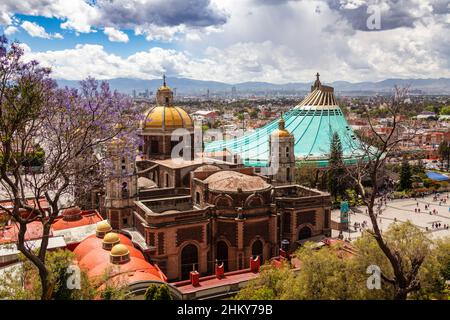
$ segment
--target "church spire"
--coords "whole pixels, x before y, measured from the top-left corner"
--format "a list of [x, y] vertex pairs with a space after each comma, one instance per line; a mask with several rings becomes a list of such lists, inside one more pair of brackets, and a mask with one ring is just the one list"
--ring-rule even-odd
[[163, 86], [166, 87], [166, 76], [167, 75], [163, 74]]
[[279, 130], [285, 130], [285, 121], [283, 117], [283, 112], [281, 112], [281, 117], [278, 123]]
[[311, 91], [316, 90], [314, 89], [319, 89], [321, 87], [320, 76], [319, 72], [317, 72], [316, 75], [316, 81], [315, 81], [313, 86], [311, 87]]

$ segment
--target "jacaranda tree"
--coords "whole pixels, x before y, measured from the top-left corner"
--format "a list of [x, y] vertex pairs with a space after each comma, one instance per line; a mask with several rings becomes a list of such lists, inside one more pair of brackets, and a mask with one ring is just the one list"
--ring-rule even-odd
[[[5, 36], [0, 36], [0, 191], [3, 196], [12, 200], [12, 207], [0, 206], [0, 210], [19, 226], [17, 248], [37, 267], [42, 290], [41, 299], [52, 299], [52, 285], [46, 261], [46, 256], [51, 226], [61, 209], [68, 204], [74, 188], [81, 178], [95, 166], [104, 167], [108, 165], [103, 157], [92, 157], [93, 153], [99, 154], [106, 143], [116, 138], [125, 138], [132, 135], [140, 113], [133, 108], [132, 100], [127, 96], [111, 91], [106, 81], [101, 83], [90, 78], [80, 83], [80, 89], [58, 88], [56, 82], [50, 78], [51, 70], [40, 66], [36, 61], [24, 62], [23, 51], [18, 43], [9, 44]], [[41, 147], [45, 155], [45, 163], [43, 172], [24, 171], [23, 163], [30, 151]], [[33, 221], [39, 221], [42, 225], [42, 241], [38, 250], [34, 250], [27, 245], [25, 236], [28, 225]], [[48, 204], [48, 209], [43, 208], [41, 199], [45, 199]], [[84, 182], [89, 188], [89, 179], [85, 178]]]

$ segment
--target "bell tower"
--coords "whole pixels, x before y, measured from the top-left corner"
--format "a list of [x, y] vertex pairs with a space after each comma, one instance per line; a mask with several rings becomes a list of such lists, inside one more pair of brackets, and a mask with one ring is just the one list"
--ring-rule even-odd
[[168, 87], [166, 81], [166, 77], [167, 76], [163, 75], [163, 84], [157, 91], [156, 97], [157, 105], [162, 106], [168, 107], [173, 106], [173, 92], [169, 86]]
[[137, 200], [137, 177], [135, 169], [135, 160], [133, 157], [133, 152], [126, 152], [126, 144], [122, 139], [114, 138], [107, 147], [107, 155], [109, 162], [109, 170], [106, 185], [105, 207], [107, 218], [110, 222], [112, 228], [116, 230], [133, 226], [133, 213], [134, 201]]
[[292, 184], [295, 180], [295, 165], [294, 142], [294, 136], [285, 129], [285, 121], [282, 114], [278, 124], [278, 130], [275, 130], [271, 135], [269, 139], [269, 148], [270, 152], [269, 159], [269, 166], [275, 170], [272, 173], [272, 184], [277, 185]]

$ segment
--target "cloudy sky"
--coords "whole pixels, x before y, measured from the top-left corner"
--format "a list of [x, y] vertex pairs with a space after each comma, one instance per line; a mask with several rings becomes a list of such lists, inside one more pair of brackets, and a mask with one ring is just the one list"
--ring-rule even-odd
[[325, 82], [340, 80], [353, 81], [375, 81], [387, 78], [429, 78], [450, 77], [450, 0], [69, 0], [0, 0], [0, 28], [10, 39], [22, 42], [27, 59], [35, 59], [52, 67], [54, 78], [76, 80], [91, 76], [101, 79], [124, 77], [147, 79], [160, 78], [162, 73], [172, 76], [229, 82], [262, 81], [278, 83], [311, 81], [318, 70]]

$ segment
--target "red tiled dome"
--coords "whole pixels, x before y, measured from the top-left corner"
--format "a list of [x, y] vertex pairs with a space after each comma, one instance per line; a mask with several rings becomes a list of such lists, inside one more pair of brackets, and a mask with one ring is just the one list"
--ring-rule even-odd
[[62, 230], [84, 226], [92, 225], [104, 220], [101, 217], [97, 211], [82, 211], [77, 207], [73, 207], [64, 210], [61, 216], [63, 217], [58, 217], [52, 225], [52, 230]]
[[268, 190], [271, 186], [258, 176], [247, 175], [239, 172], [233, 171], [229, 171], [225, 170], [214, 173], [204, 180], [204, 182], [208, 183], [209, 189], [212, 190], [224, 192], [237, 192], [239, 189], [243, 192], [252, 192], [262, 190]]
[[[150, 278], [150, 280], [165, 281], [164, 277], [161, 273], [157, 268], [146, 261], [142, 259], [131, 256], [128, 262], [121, 264], [114, 264], [109, 261], [99, 264], [94, 268], [87, 271], [89, 278], [100, 278], [105, 275], [105, 271], [109, 270], [111, 279], [119, 275], [128, 275], [129, 279], [127, 280], [131, 280], [134, 274], [139, 273], [146, 273], [145, 277]], [[128, 281], [128, 283], [133, 283], [130, 281]]]
[[[74, 252], [79, 262], [80, 261], [81, 261], [85, 255], [89, 254], [92, 250], [102, 249], [102, 245], [103, 239], [99, 238], [95, 235], [91, 235], [86, 238], [75, 248]], [[118, 235], [120, 239], [120, 243], [128, 246], [132, 246], [132, 242], [129, 238], [122, 234], [118, 234]]]
[[[92, 270], [97, 266], [105, 263], [110, 261], [110, 251], [102, 248], [100, 244], [100, 247], [94, 248], [80, 259], [78, 260], [81, 268], [85, 268], [87, 270]], [[129, 245], [125, 245], [130, 253], [130, 257], [138, 258], [144, 260], [145, 260], [144, 256], [141, 251]]]

